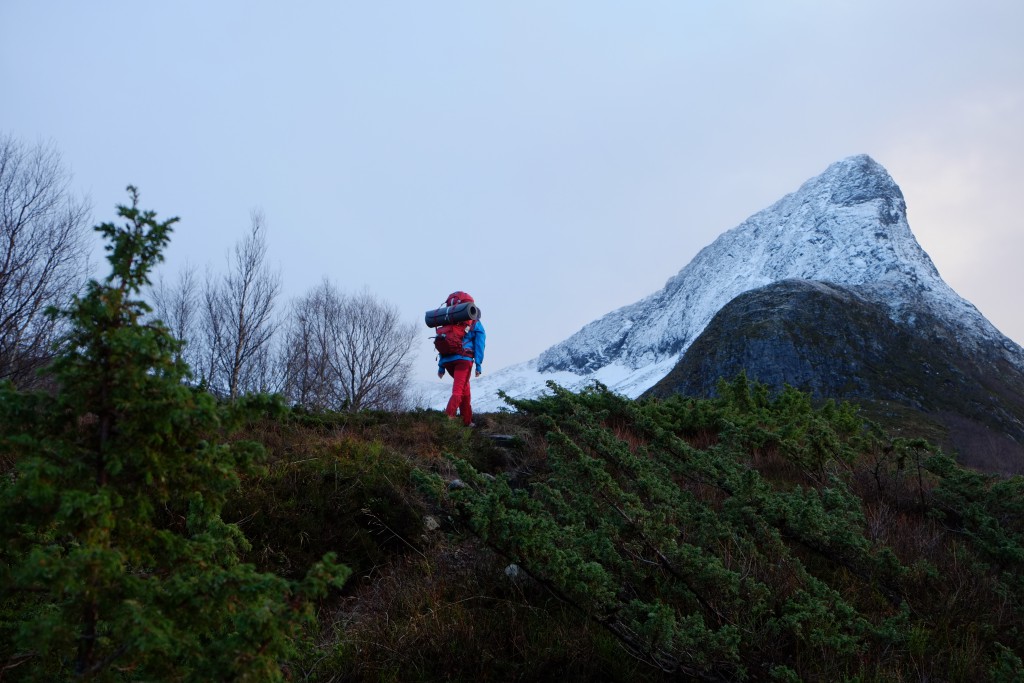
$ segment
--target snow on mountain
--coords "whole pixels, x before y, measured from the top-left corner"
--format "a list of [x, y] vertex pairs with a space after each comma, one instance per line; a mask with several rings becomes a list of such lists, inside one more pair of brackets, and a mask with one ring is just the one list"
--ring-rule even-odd
[[[1019, 367], [1024, 350], [1001, 334], [978, 310], [948, 287], [908, 227], [904, 195], [885, 169], [865, 154], [841, 160], [768, 208], [758, 212], [708, 245], [659, 291], [592, 322], [532, 360], [473, 380], [474, 408], [479, 411], [495, 410], [504, 404], [496, 395], [499, 388], [512, 396], [534, 396], [544, 390], [548, 379], [575, 390], [596, 379], [623, 395], [635, 397], [664, 377], [725, 303], [746, 291], [789, 278], [826, 281], [857, 287], [859, 292], [885, 305], [894, 321], [913, 326], [917, 312], [926, 312], [951, 323], [959, 342], [969, 347], [1005, 349], [1005, 356]], [[430, 406], [443, 407], [451, 381], [427, 388]]]

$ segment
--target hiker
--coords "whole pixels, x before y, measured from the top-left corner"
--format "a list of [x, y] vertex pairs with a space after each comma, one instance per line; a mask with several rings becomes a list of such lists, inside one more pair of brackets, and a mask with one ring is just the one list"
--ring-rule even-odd
[[[438, 377], [443, 378], [446, 371], [454, 378], [452, 393], [445, 410], [446, 414], [453, 420], [458, 412], [466, 426], [475, 427], [472, 418], [470, 383], [471, 375], [475, 364], [475, 375], [480, 377], [484, 356], [486, 333], [480, 320], [470, 320], [456, 326], [459, 333], [464, 333], [461, 351], [445, 354], [439, 354], [438, 365]], [[451, 294], [445, 302], [445, 306], [454, 306], [468, 302], [474, 302], [473, 298], [465, 292], [458, 291]]]

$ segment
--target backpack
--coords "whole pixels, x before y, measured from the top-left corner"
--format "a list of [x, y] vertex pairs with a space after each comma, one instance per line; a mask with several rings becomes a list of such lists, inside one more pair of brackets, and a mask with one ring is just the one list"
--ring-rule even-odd
[[475, 303], [473, 297], [465, 292], [461, 291], [456, 291], [449, 295], [444, 304], [449, 307], [468, 302]]
[[473, 326], [474, 321], [440, 326], [436, 328], [437, 334], [434, 338], [434, 345], [441, 357], [455, 355], [473, 357], [473, 350], [464, 348], [465, 336]]

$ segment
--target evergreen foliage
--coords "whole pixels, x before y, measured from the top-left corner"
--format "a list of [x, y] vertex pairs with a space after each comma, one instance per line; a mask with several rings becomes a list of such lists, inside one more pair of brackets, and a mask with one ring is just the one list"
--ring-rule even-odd
[[149, 308], [137, 298], [168, 241], [174, 220], [157, 221], [155, 213], [138, 209], [138, 192], [130, 186], [131, 205], [117, 208], [124, 225], [105, 223], [96, 228], [105, 237], [111, 272], [102, 282], [94, 281], [61, 315], [70, 327], [51, 371], [60, 388], [55, 395], [18, 393], [9, 385], [0, 388], [0, 454], [15, 467], [0, 483], [0, 676], [23, 680], [281, 680], [281, 659], [291, 654], [302, 621], [310, 616], [308, 599], [342, 583], [348, 571], [326, 556], [299, 583], [261, 572], [238, 559], [249, 545], [237, 526], [223, 521], [220, 511], [244, 474], [256, 471], [263, 449], [251, 442], [221, 443], [252, 411], [265, 411], [271, 404], [265, 400], [224, 408], [206, 393], [186, 384], [189, 370], [179, 359], [180, 345], [161, 323], [144, 324]]
[[[536, 400], [508, 400], [546, 431], [548, 470], [523, 488], [505, 476], [483, 477], [465, 460], [455, 463], [470, 486], [453, 492], [476, 534], [550, 590], [605, 627], [637, 658], [671, 675], [704, 680], [897, 680], [914, 676], [980, 681], [998, 670], [1020, 673], [1021, 621], [1016, 609], [1024, 595], [1021, 579], [1021, 478], [997, 479], [966, 471], [925, 443], [888, 438], [862, 420], [850, 404], [813, 406], [807, 395], [788, 387], [776, 396], [742, 376], [719, 387], [719, 399], [701, 401], [679, 397], [637, 402], [615, 395], [599, 384], [576, 395], [550, 383], [551, 394]], [[971, 576], [970, 597], [960, 595], [967, 574]], [[949, 575], [949, 552], [958, 575]], [[883, 511], [892, 523], [876, 523]], [[913, 518], [913, 532], [900, 527]]]

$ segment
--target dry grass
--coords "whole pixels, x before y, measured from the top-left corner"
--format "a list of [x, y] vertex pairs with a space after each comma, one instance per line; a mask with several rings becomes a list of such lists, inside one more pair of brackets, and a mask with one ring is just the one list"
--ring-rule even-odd
[[630, 679], [636, 664], [621, 661], [605, 633], [544, 593], [537, 585], [512, 581], [503, 571], [508, 563], [470, 541], [452, 543], [442, 539], [419, 557], [406, 557], [361, 578], [350, 597], [322, 620], [332, 637], [320, 644], [327, 654], [318, 665], [317, 680], [372, 681], [522, 681], [549, 680], [577, 681]]

